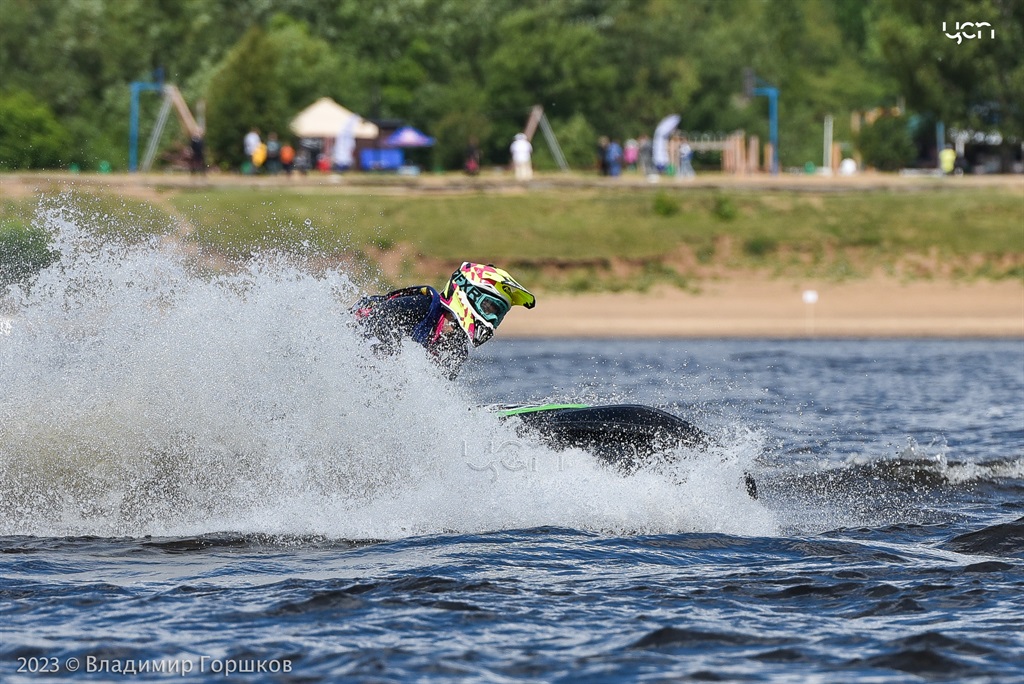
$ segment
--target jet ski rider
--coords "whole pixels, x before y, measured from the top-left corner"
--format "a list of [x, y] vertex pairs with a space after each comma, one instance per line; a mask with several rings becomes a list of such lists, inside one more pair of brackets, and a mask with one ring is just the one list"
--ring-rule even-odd
[[351, 308], [366, 337], [379, 340], [374, 346], [375, 353], [390, 355], [398, 352], [403, 338], [408, 337], [426, 348], [432, 359], [454, 380], [468, 356], [470, 342], [475, 348], [490, 339], [512, 306], [521, 305], [529, 309], [535, 307], [535, 297], [504, 270], [491, 265], [464, 262], [452, 275], [441, 293], [429, 285], [410, 286], [381, 295], [364, 296]]

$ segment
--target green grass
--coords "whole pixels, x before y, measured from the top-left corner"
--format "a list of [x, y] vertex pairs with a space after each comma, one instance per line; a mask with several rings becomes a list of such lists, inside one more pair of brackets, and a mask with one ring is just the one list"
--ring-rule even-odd
[[0, 292], [11, 284], [28, 282], [36, 273], [52, 264], [59, 256], [48, 247], [49, 237], [43, 230], [9, 217], [0, 221]]
[[38, 219], [37, 214], [40, 209], [58, 210], [65, 220], [77, 222], [99, 236], [116, 236], [129, 240], [136, 240], [153, 235], [166, 234], [174, 225], [174, 219], [171, 212], [155, 203], [142, 200], [122, 197], [105, 192], [87, 191], [45, 193], [38, 198], [6, 199], [0, 200], [0, 221], [11, 221], [26, 225], [32, 224], [41, 229], [45, 228]]
[[[154, 201], [129, 200], [99, 192], [79, 195], [76, 201], [99, 231], [138, 235], [165, 232], [185, 224], [193, 228], [192, 238], [208, 251], [238, 260], [265, 249], [335, 257], [393, 253], [405, 265], [392, 277], [437, 279], [460, 260], [478, 260], [513, 266], [524, 279], [537, 277], [556, 290], [643, 289], [664, 281], [688, 288], [702, 276], [672, 255], [689, 254], [696, 266], [759, 271], [782, 277], [856, 278], [878, 271], [900, 274], [900, 262], [909, 255], [935, 255], [956, 278], [1019, 278], [1024, 262], [1024, 197], [1019, 188], [961, 188], [829, 193], [680, 188], [570, 188], [511, 193], [395, 192], [395, 188], [255, 187], [233, 187], [153, 190]], [[0, 219], [31, 217], [35, 199], [0, 200]]]
[[[782, 245], [879, 246], [887, 250], [927, 250], [934, 246], [950, 254], [1021, 252], [1024, 247], [1024, 199], [1017, 193], [995, 190], [845, 194], [747, 193], [728, 196], [718, 191], [691, 191], [670, 195], [639, 192], [578, 190], [511, 195], [472, 194], [439, 196], [350, 195], [311, 190], [261, 189], [208, 190], [178, 194], [170, 202], [199, 229], [202, 241], [227, 250], [266, 242], [285, 247], [312, 236], [328, 244], [414, 243], [422, 253], [446, 259], [468, 251], [518, 259], [555, 258], [638, 257], [658, 255], [679, 242], [701, 245], [709, 238], [727, 234], [743, 241], [757, 237]], [[674, 200], [681, 211], [671, 214], [654, 207]]]

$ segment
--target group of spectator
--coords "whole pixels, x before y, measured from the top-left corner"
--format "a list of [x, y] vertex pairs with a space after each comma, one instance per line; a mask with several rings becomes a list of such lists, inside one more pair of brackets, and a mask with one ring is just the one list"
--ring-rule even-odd
[[[296, 169], [305, 173], [311, 166], [304, 158], [309, 152], [301, 147], [299, 155], [289, 141], [281, 142], [275, 132], [270, 132], [265, 143], [262, 139], [259, 130], [254, 127], [244, 136], [243, 145], [247, 163], [243, 168], [243, 173], [264, 173], [275, 175], [283, 172], [289, 175]], [[637, 171], [646, 176], [661, 174], [669, 170], [663, 165], [655, 165], [653, 158], [653, 146], [650, 136], [642, 135], [636, 139], [630, 138], [622, 145], [618, 140], [603, 136], [599, 139], [596, 150], [599, 173], [603, 176], [616, 177], [622, 174], [623, 170]], [[525, 133], [516, 133], [510, 148], [512, 166], [516, 180], [527, 181], [532, 179], [532, 145]], [[692, 158], [693, 152], [686, 139], [682, 138], [678, 143], [678, 164], [675, 168], [680, 176], [693, 176]], [[466, 150], [465, 171], [472, 176], [479, 172], [481, 160], [479, 145], [472, 138]], [[193, 158], [202, 160], [202, 140], [193, 142]]]
[[693, 151], [686, 138], [676, 136], [673, 147], [678, 151], [677, 164], [670, 170], [667, 164], [655, 164], [652, 139], [646, 135], [642, 135], [635, 139], [630, 137], [622, 146], [618, 140], [603, 136], [599, 138], [596, 149], [597, 167], [600, 175], [614, 177], [621, 175], [623, 170], [636, 171], [646, 177], [673, 172], [680, 177], [693, 177], [695, 173], [692, 165]]
[[[653, 146], [651, 138], [642, 134], [638, 139], [628, 139], [623, 147], [618, 140], [603, 136], [599, 138], [596, 150], [597, 164], [601, 176], [617, 177], [621, 175], [624, 169], [640, 172], [644, 177], [673, 172], [682, 177], [693, 177], [695, 173], [692, 165], [693, 151], [686, 138], [677, 136], [673, 141], [673, 149], [677, 150], [677, 165], [671, 170], [665, 165], [656, 165], [653, 158]], [[523, 181], [532, 179], [532, 146], [525, 133], [517, 133], [510, 147], [510, 151], [515, 178]], [[467, 152], [466, 171], [474, 175], [479, 167], [479, 151], [474, 142]]]
[[[264, 172], [274, 176], [284, 171], [288, 176], [297, 165], [296, 150], [288, 140], [283, 143], [279, 140], [276, 132], [270, 132], [265, 143], [261, 138], [260, 131], [254, 127], [245, 136], [243, 142], [244, 151], [250, 165], [249, 172], [254, 173]], [[304, 169], [300, 161], [298, 165], [300, 171]]]

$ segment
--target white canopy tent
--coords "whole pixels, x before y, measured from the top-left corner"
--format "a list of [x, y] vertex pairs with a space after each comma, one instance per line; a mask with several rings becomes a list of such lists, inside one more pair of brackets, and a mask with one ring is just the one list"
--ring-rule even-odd
[[292, 131], [298, 136], [304, 138], [310, 138], [335, 139], [352, 116], [358, 117], [358, 122], [353, 131], [354, 138], [361, 139], [376, 139], [379, 134], [378, 126], [359, 117], [327, 96], [319, 99], [301, 112], [293, 119], [290, 125]]

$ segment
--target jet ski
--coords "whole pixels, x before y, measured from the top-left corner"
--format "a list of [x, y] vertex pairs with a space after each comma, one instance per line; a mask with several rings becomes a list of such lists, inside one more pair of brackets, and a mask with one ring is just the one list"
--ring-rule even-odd
[[[580, 448], [592, 454], [604, 463], [629, 473], [659, 457], [670, 453], [680, 447], [703, 452], [714, 444], [714, 440], [703, 430], [686, 420], [657, 408], [635, 404], [608, 405], [564, 404], [547, 404], [505, 404], [488, 407], [502, 418], [518, 420], [520, 431], [536, 435], [549, 447], [558, 451], [573, 448]], [[754, 478], [748, 473], [744, 476], [746, 491], [753, 498], [757, 499], [757, 487]]]

